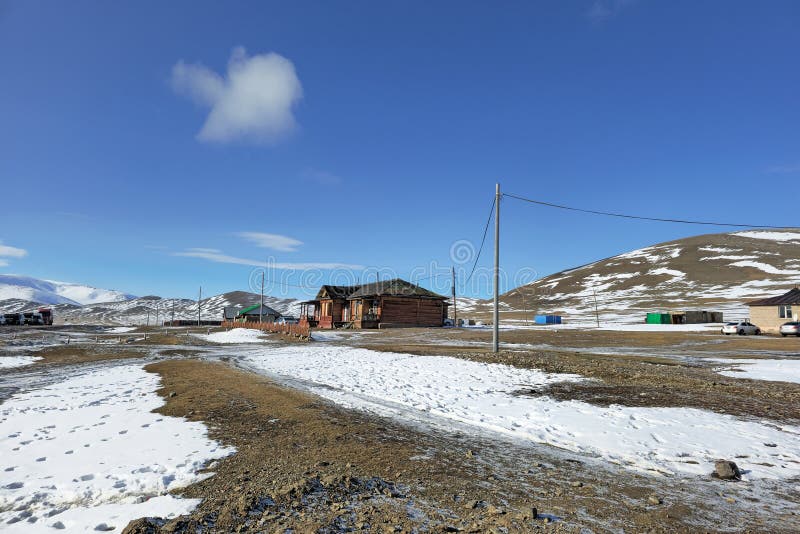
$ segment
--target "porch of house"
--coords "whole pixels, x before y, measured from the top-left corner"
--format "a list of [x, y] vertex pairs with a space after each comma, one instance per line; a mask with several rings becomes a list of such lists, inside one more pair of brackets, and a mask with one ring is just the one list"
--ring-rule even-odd
[[323, 329], [344, 328], [374, 329], [379, 327], [380, 319], [380, 308], [378, 299], [364, 301], [364, 300], [324, 299], [302, 302], [301, 306], [300, 323], [306, 323], [311, 327]]

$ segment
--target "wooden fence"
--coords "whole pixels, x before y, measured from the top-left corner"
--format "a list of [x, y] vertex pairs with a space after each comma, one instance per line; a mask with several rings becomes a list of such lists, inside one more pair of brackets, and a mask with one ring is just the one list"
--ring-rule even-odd
[[269, 322], [239, 322], [223, 321], [221, 326], [227, 328], [246, 328], [278, 333], [293, 335], [300, 337], [307, 337], [311, 334], [308, 324], [281, 324]]

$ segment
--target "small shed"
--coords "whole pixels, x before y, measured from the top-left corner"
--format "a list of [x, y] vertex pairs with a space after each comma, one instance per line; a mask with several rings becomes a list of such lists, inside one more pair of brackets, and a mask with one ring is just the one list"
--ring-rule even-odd
[[721, 323], [724, 322], [723, 317], [723, 312], [699, 310], [688, 310], [683, 313], [685, 324]]
[[651, 312], [646, 314], [646, 324], [673, 324], [672, 314], [666, 313], [655, 312]]
[[536, 315], [534, 318], [534, 323], [541, 325], [558, 324], [562, 324], [562, 316], [558, 315]]

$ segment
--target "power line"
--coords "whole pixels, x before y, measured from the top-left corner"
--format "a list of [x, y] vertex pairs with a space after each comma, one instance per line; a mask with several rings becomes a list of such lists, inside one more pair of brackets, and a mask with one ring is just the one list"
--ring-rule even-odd
[[718, 226], [744, 228], [757, 228], [780, 229], [786, 228], [785, 226], [759, 225], [726, 223], [707, 221], [702, 221], [678, 219], [649, 217], [593, 210], [584, 209], [535, 200], [512, 194], [504, 193], [503, 196], [534, 204], [555, 208], [592, 214], [615, 217], [650, 221], [700, 225]]
[[479, 249], [477, 254], [471, 271], [469, 275], [466, 280], [462, 284], [462, 292], [466, 285], [471, 279], [476, 269], [486, 239], [492, 216], [495, 208], [496, 198], [493, 198], [488, 218], [487, 219], [483, 235]]

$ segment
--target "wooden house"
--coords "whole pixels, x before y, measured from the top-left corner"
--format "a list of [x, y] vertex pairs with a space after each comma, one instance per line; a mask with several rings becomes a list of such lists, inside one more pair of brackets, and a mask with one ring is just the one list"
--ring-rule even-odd
[[433, 327], [442, 327], [448, 314], [448, 303], [446, 298], [412, 283], [399, 279], [383, 281], [353, 286], [339, 286], [325, 285], [321, 287], [315, 299], [301, 303], [301, 322], [307, 322], [310, 326], [320, 328], [342, 328]]

